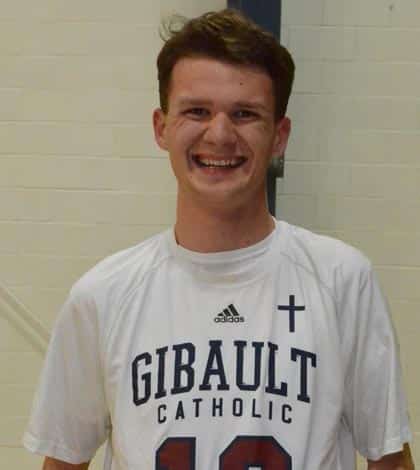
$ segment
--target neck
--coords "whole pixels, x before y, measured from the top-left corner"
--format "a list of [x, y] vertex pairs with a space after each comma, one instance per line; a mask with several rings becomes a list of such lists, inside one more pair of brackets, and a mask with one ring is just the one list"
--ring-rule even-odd
[[220, 211], [220, 207], [197, 207], [192, 204], [183, 203], [178, 196], [177, 217], [175, 228], [175, 233], [178, 244], [190, 250], [205, 253], [226, 251], [238, 249], [253, 245], [268, 236], [274, 229], [275, 224], [268, 210], [265, 200], [260, 204], [222, 211]]

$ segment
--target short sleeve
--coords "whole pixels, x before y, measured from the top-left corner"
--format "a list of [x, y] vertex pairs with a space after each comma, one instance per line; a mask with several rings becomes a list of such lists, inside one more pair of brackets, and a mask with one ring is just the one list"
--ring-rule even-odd
[[55, 458], [73, 464], [78, 464], [91, 460], [99, 446], [106, 440], [109, 428], [109, 417], [106, 404], [101, 360], [97, 313], [94, 301], [80, 289], [73, 289], [62, 309], [55, 324], [37, 391], [34, 400], [31, 417], [23, 439], [24, 446], [30, 451]]
[[346, 370], [344, 413], [343, 418], [352, 434], [355, 447], [366, 459], [377, 460], [387, 454], [400, 451], [405, 443], [411, 439], [406, 399], [403, 388], [398, 346], [387, 303], [382, 293], [376, 276], [369, 262], [366, 260], [362, 263], [342, 270], [342, 292], [340, 310], [342, 341]]

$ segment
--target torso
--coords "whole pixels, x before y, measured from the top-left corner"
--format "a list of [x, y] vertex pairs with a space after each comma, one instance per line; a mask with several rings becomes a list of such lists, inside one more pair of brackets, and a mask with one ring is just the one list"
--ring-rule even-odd
[[[281, 232], [278, 228], [269, 238], [258, 245], [260, 252], [254, 257], [253, 248], [211, 256], [210, 270], [200, 264], [200, 255], [192, 262], [185, 250], [175, 248], [178, 254], [165, 256], [137, 282], [120, 302], [117, 315], [112, 311], [112, 324], [107, 333], [105, 362], [107, 398], [111, 408], [113, 469], [221, 469], [242, 469], [245, 461], [265, 470], [308, 469], [337, 470], [340, 466], [340, 436], [344, 375], [333, 292], [317, 276], [285, 254]], [[297, 308], [290, 314], [292, 304]]]

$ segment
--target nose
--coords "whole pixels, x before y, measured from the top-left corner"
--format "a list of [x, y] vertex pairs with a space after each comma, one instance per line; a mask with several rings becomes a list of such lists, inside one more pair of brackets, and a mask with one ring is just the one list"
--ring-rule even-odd
[[208, 122], [203, 138], [204, 141], [209, 144], [221, 146], [230, 146], [235, 145], [237, 141], [237, 137], [236, 130], [234, 124], [226, 113], [223, 112], [219, 112], [212, 117]]

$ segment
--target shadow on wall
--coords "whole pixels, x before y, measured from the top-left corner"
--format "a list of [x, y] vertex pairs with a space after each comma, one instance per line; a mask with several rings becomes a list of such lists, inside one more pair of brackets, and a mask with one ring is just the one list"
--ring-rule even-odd
[[36, 351], [43, 355], [45, 354], [48, 344], [50, 336], [48, 331], [34, 314], [29, 311], [23, 304], [19, 302], [11, 292], [4, 286], [0, 283], [0, 313], [4, 315], [10, 322], [24, 337], [33, 347], [35, 351]]

